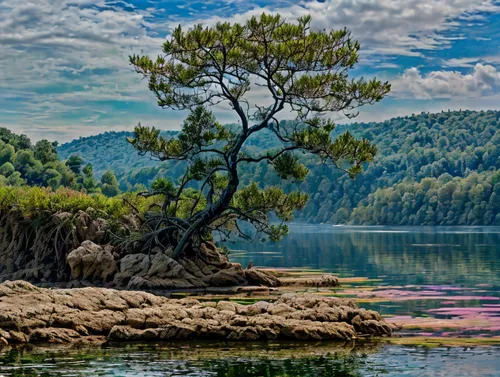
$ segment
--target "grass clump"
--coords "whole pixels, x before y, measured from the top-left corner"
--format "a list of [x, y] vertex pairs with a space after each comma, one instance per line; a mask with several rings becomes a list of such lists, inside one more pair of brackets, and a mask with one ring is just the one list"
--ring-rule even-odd
[[155, 204], [155, 197], [147, 198], [141, 197], [132, 193], [128, 193], [114, 197], [108, 197], [99, 193], [89, 194], [67, 188], [60, 187], [55, 190], [50, 188], [21, 186], [19, 187], [11, 186], [0, 187], [0, 212], [5, 213], [13, 209], [18, 209], [26, 219], [34, 219], [45, 213], [52, 214], [60, 212], [78, 213], [80, 211], [87, 211], [90, 207], [97, 212], [99, 216], [112, 220], [119, 220], [128, 215], [135, 214], [141, 214], [147, 211], [151, 205]]

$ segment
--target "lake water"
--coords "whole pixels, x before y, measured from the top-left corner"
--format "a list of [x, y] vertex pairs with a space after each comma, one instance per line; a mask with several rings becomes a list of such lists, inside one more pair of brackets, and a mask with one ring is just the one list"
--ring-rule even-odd
[[[500, 227], [339, 227], [328, 225], [292, 224], [290, 236], [278, 244], [260, 243], [239, 243], [227, 245], [233, 249], [231, 259], [246, 265], [250, 260], [257, 266], [310, 269], [331, 273], [346, 279], [341, 290], [333, 290], [332, 294], [360, 298], [360, 305], [378, 310], [384, 315], [399, 318], [463, 321], [467, 326], [453, 330], [428, 330], [430, 335], [452, 336], [491, 337], [500, 335]], [[125, 346], [116, 344], [100, 350], [13, 350], [0, 355], [0, 376], [143, 376], [292, 377], [430, 376], [500, 377], [500, 346], [456, 347], [440, 347], [434, 348], [380, 344], [364, 345], [329, 343], [275, 343], [238, 345], [221, 343], [177, 343], [168, 345]]]
[[[500, 227], [387, 227], [383, 226], [361, 227], [300, 224], [291, 224], [289, 235], [279, 243], [236, 243], [231, 245], [231, 259], [245, 266], [251, 261], [256, 266], [290, 268], [309, 268], [342, 277], [365, 277], [370, 279], [366, 284], [386, 289], [392, 287], [400, 291], [390, 291], [400, 298], [401, 294], [412, 295], [413, 300], [399, 300], [395, 302], [365, 303], [360, 305], [388, 315], [413, 315], [441, 308], [443, 302], [454, 303], [448, 307], [471, 307], [500, 304]], [[443, 297], [437, 300], [427, 299], [430, 297]], [[496, 313], [500, 318], [500, 307]]]
[[318, 269], [340, 276], [365, 276], [371, 278], [379, 278], [392, 285], [425, 284], [434, 285], [438, 284], [471, 285], [485, 283], [500, 286], [500, 227], [391, 227], [379, 226], [363, 227], [299, 224], [290, 224], [290, 234], [279, 243], [237, 243], [228, 245], [232, 250], [231, 259], [245, 265], [251, 260], [256, 266]]
[[[459, 377], [499, 377], [498, 360], [500, 353], [498, 349], [482, 347], [474, 348], [436, 348], [432, 349], [397, 346], [381, 346], [373, 348], [360, 347], [356, 348], [345, 346], [344, 350], [316, 356], [304, 356], [301, 348], [314, 348], [321, 351], [322, 344], [289, 346], [285, 344], [273, 345], [282, 349], [291, 348], [295, 355], [265, 354], [272, 345], [257, 344], [247, 348], [259, 348], [260, 357], [242, 353], [242, 346], [214, 345], [184, 345], [184, 350], [178, 353], [180, 345], [117, 346], [97, 351], [93, 350], [67, 351], [22, 352], [12, 351], [4, 355], [0, 372], [0, 376], [33, 377], [74, 377], [93, 376], [148, 377], [170, 376], [207, 377], [374, 377], [378, 376], [397, 377], [403, 376], [436, 377], [446, 376]], [[201, 349], [209, 347], [213, 352], [207, 356]], [[217, 357], [213, 356], [214, 351], [221, 354]]]

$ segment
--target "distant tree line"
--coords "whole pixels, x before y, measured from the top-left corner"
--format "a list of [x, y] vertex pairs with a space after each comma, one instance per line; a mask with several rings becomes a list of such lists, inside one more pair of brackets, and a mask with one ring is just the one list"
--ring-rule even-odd
[[108, 196], [115, 196], [120, 192], [115, 174], [111, 170], [104, 173], [99, 182], [95, 179], [91, 163], [84, 164], [84, 160], [75, 154], [63, 161], [59, 159], [57, 148], [57, 142], [50, 142], [42, 139], [33, 145], [27, 135], [16, 135], [6, 128], [0, 128], [0, 186], [32, 186], [49, 187], [54, 190], [60, 187], [66, 187], [91, 193], [101, 192]]
[[[297, 213], [296, 219], [318, 223], [357, 224], [446, 224], [450, 225], [467, 224], [500, 224], [498, 216], [498, 172], [500, 168], [500, 111], [454, 111], [433, 114], [425, 113], [397, 118], [377, 123], [355, 123], [350, 125], [349, 130], [355, 137], [365, 137], [377, 145], [378, 151], [374, 161], [366, 167], [365, 171], [353, 180], [343, 173], [332, 170], [329, 166], [315, 163], [308, 155], [303, 155], [302, 159], [311, 172], [301, 184], [290, 182], [285, 184], [283, 188], [291, 190], [298, 188], [312, 194], [304, 209]], [[156, 166], [146, 157], [136, 159], [133, 149], [126, 141], [127, 133], [106, 133], [95, 137], [85, 138], [58, 147], [66, 157], [77, 152], [94, 165], [98, 163], [102, 172], [109, 163], [117, 173], [120, 190], [139, 190], [149, 186], [158, 178], [167, 176], [176, 179], [184, 169], [182, 163], [163, 163]], [[241, 179], [244, 184], [254, 181], [278, 185], [283, 183], [265, 163], [243, 170]], [[258, 153], [259, 149], [272, 149], [272, 138], [251, 139], [244, 146], [250, 153]], [[346, 130], [340, 125], [333, 130], [334, 136]], [[135, 166], [129, 165], [133, 159]]]
[[500, 170], [489, 173], [472, 173], [465, 178], [453, 177], [446, 173], [437, 178], [425, 178], [418, 182], [403, 182], [384, 189], [379, 189], [356, 207], [351, 214], [345, 214], [351, 223], [365, 225], [379, 224], [424, 225], [500, 225]]

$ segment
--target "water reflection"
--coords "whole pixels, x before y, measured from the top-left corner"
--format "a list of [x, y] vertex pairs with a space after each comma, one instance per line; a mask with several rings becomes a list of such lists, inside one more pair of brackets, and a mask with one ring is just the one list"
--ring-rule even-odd
[[[430, 317], [438, 319], [462, 320], [460, 328], [455, 330], [455, 335], [500, 335], [500, 227], [351, 227], [324, 225], [291, 224], [289, 236], [279, 243], [237, 243], [232, 246], [240, 251], [233, 254], [232, 259], [245, 265], [251, 260], [256, 266], [318, 269], [344, 277], [367, 277], [369, 281], [346, 282], [332, 293], [357, 298], [361, 307], [378, 311], [385, 315], [415, 317]], [[443, 323], [432, 331], [434, 335], [440, 335], [447, 324]]]
[[297, 267], [319, 269], [343, 276], [364, 276], [372, 278], [382, 278], [386, 285], [404, 285], [443, 284], [472, 286], [486, 283], [495, 287], [500, 287], [500, 227], [336, 227], [328, 225], [291, 224], [290, 235], [279, 243], [250, 243], [239, 242], [229, 245], [231, 249], [240, 250], [233, 253], [231, 259], [245, 265], [251, 260], [256, 266], [281, 267]]
[[[496, 358], [500, 357], [500, 348], [474, 348], [470, 349], [450, 348], [441, 348], [431, 349], [410, 347], [380, 346], [377, 352], [372, 348], [357, 347], [349, 351], [326, 353], [321, 351], [322, 345], [317, 345], [318, 355], [301, 355], [300, 348], [295, 348], [295, 355], [284, 354], [280, 357], [276, 354], [267, 355], [263, 345], [260, 356], [240, 352], [242, 347], [220, 345], [216, 348], [222, 351], [219, 357], [214, 357], [213, 348], [205, 355], [203, 351], [204, 346], [193, 344], [176, 345], [116, 346], [99, 350], [46, 350], [42, 352], [13, 350], [3, 354], [0, 360], [0, 375], [12, 377], [53, 376], [57, 377], [102, 376], [143, 377], [164, 376], [263, 377], [313, 377], [418, 376], [472, 376], [489, 377], [496, 376]], [[315, 347], [305, 345], [309, 351]], [[185, 352], [179, 352], [179, 348], [183, 348]]]
[[[377, 279], [367, 291], [355, 284], [345, 284], [342, 291], [365, 292], [367, 298], [361, 305], [389, 314], [411, 317], [418, 320], [451, 319], [455, 325], [459, 319], [463, 323], [462, 336], [493, 336], [500, 330], [497, 313], [500, 282], [500, 228], [454, 227], [429, 228], [423, 227], [340, 227], [294, 224], [288, 237], [279, 244], [253, 244], [239, 243], [229, 246], [243, 251], [234, 252], [230, 259], [246, 264], [251, 260], [258, 266], [319, 269], [346, 277], [353, 276]], [[453, 348], [438, 348], [412, 347], [377, 344], [358, 346], [334, 343], [272, 344], [247, 344], [243, 345], [190, 343], [186, 344], [177, 343], [168, 345], [116, 346], [95, 350], [14, 349], [0, 354], [0, 376], [47, 377], [113, 376], [130, 377], [176, 376], [231, 377], [310, 377], [406, 376], [413, 377], [464, 376], [491, 377], [499, 375], [500, 347]], [[386, 301], [369, 300], [371, 294], [377, 290], [390, 298]], [[445, 325], [443, 330], [431, 330], [445, 337], [453, 336]], [[488, 308], [488, 315], [476, 316], [477, 308]], [[478, 324], [488, 327], [488, 333], [476, 328]], [[409, 295], [403, 300], [399, 300], [402, 294]]]

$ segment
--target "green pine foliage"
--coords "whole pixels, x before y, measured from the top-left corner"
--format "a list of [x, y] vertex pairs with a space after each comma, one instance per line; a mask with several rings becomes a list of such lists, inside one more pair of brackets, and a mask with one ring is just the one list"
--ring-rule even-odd
[[[360, 46], [347, 29], [317, 31], [311, 28], [311, 16], [303, 16], [292, 22], [280, 16], [264, 14], [241, 23], [220, 23], [206, 27], [200, 24], [187, 29], [178, 26], [164, 42], [161, 55], [155, 57], [132, 55], [129, 60], [137, 72], [147, 79], [160, 107], [175, 110], [188, 110], [189, 114], [175, 137], [164, 137], [159, 130], [139, 124], [128, 140], [141, 156], [147, 155], [156, 160], [183, 164], [182, 178], [173, 180], [178, 194], [166, 193], [162, 208], [163, 216], [147, 223], [150, 230], [146, 236], [148, 245], [174, 246], [172, 257], [177, 257], [186, 250], [194, 249], [215, 230], [228, 236], [233, 234], [250, 239], [257, 234], [266, 234], [273, 240], [279, 239], [289, 231], [285, 224], [275, 225], [270, 223], [270, 213], [284, 221], [289, 221], [293, 212], [304, 208], [307, 194], [262, 182], [245, 186], [240, 184], [241, 172], [259, 163], [265, 163], [283, 181], [303, 181], [309, 170], [297, 156], [303, 153], [346, 173], [352, 178], [361, 173], [365, 164], [373, 160], [377, 148], [368, 140], [354, 137], [348, 130], [333, 137], [334, 123], [328, 119], [331, 113], [341, 112], [352, 118], [359, 107], [380, 102], [390, 90], [390, 84], [376, 79], [353, 78], [351, 70], [357, 65]], [[230, 128], [218, 123], [212, 111], [213, 107], [223, 103], [229, 105], [238, 120], [238, 126]], [[260, 139], [269, 135], [276, 140], [276, 147], [253, 154], [242, 148], [251, 137]], [[188, 218], [181, 217], [177, 210], [185, 201], [191, 201]], [[257, 100], [252, 95], [258, 86], [266, 91], [261, 97], [269, 97], [267, 104]], [[241, 222], [251, 226], [255, 232], [247, 232], [242, 229]], [[192, 197], [189, 193], [193, 186], [198, 189], [198, 194]], [[295, 118], [290, 122], [282, 122], [284, 116]]]

